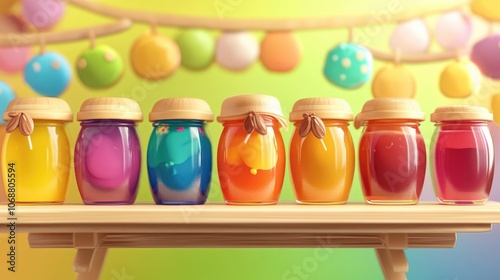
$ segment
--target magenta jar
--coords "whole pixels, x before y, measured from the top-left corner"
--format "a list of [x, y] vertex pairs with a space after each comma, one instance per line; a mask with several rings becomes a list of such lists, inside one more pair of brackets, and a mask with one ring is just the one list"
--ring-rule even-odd
[[141, 152], [139, 139], [135, 127], [137, 122], [142, 121], [143, 117], [138, 104], [133, 100], [125, 98], [106, 97], [89, 99], [83, 103], [76, 119], [81, 122], [81, 129], [75, 146], [75, 173], [79, 191], [84, 204], [133, 204], [137, 194], [141, 165]]
[[432, 140], [431, 153], [432, 175], [435, 193], [440, 203], [447, 204], [483, 204], [488, 200], [492, 184], [494, 169], [494, 156], [493, 141], [488, 126], [492, 119], [492, 114], [485, 108], [477, 106], [459, 105], [438, 107], [431, 116], [431, 121], [436, 122], [436, 129]]

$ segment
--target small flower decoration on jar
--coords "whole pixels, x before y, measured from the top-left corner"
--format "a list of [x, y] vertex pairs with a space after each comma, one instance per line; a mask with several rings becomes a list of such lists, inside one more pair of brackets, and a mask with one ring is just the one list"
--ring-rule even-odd
[[182, 132], [186, 129], [185, 128], [181, 126], [177, 128], [177, 132]]
[[165, 134], [169, 132], [169, 127], [166, 125], [161, 125], [159, 126], [158, 126], [156, 130], [156, 134], [160, 135]]

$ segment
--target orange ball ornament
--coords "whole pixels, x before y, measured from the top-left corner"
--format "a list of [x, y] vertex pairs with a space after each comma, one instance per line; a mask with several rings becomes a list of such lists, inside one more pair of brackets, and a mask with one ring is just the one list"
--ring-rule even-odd
[[171, 75], [179, 67], [181, 60], [180, 50], [176, 43], [172, 39], [156, 34], [147, 33], [141, 36], [135, 41], [132, 47], [130, 57], [132, 66], [136, 74], [141, 77], [146, 79], [155, 80], [165, 78]]
[[260, 58], [262, 63], [269, 71], [282, 72], [286, 72], [294, 69], [298, 64], [301, 58], [302, 50], [299, 39], [297, 37], [293, 32], [285, 31], [268, 33], [261, 43], [261, 49]]

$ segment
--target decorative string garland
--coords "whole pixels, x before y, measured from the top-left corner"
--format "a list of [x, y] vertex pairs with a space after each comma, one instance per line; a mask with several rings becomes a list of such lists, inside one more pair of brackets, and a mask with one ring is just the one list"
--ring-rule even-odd
[[[339, 44], [328, 52], [323, 71], [326, 78], [335, 85], [345, 89], [355, 89], [371, 81], [373, 58], [391, 62], [378, 70], [372, 81], [372, 92], [375, 97], [391, 96], [414, 97], [416, 92], [415, 79], [402, 63], [421, 63], [445, 60], [452, 60], [444, 69], [440, 78], [440, 90], [447, 97], [462, 98], [472, 95], [479, 87], [479, 72], [491, 78], [500, 79], [500, 71], [494, 69], [492, 59], [486, 60], [483, 52], [492, 53], [500, 40], [500, 36], [493, 35], [474, 46], [470, 60], [460, 56], [472, 36], [471, 18], [462, 9], [469, 1], [458, 0], [454, 3], [438, 4], [434, 7], [396, 15], [392, 20], [400, 23], [395, 28], [389, 41], [393, 53], [385, 53], [359, 44], [352, 40], [354, 28], [367, 24], [369, 19], [365, 16], [307, 19], [276, 19], [242, 20], [230, 19], [222, 21], [206, 18], [195, 18], [125, 10], [86, 0], [22, 0], [24, 15], [37, 30], [48, 30], [62, 18], [65, 8], [65, 2], [90, 11], [117, 18], [129, 18], [108, 25], [67, 32], [62, 36], [64, 32], [43, 32], [37, 35], [28, 35], [17, 43], [17, 47], [37, 44], [43, 36], [45, 43], [69, 41], [102, 36], [122, 31], [130, 27], [131, 21], [152, 24], [152, 30], [137, 38], [131, 49], [130, 58], [133, 70], [140, 77], [147, 79], [164, 79], [175, 73], [179, 66], [198, 71], [205, 69], [215, 62], [229, 71], [243, 71], [259, 60], [268, 71], [279, 72], [293, 71], [302, 59], [302, 47], [294, 31], [300, 30], [344, 27], [349, 29], [350, 37], [347, 42]], [[84, 50], [75, 63], [80, 82], [91, 88], [105, 88], [117, 84], [123, 72], [123, 60], [110, 46], [99, 45]], [[53, 53], [36, 55], [24, 68], [26, 81], [38, 93], [48, 96], [57, 96], [62, 93], [71, 79], [71, 71], [67, 72], [61, 56]], [[473, 12], [489, 20], [499, 20], [500, 16], [491, 11], [496, 4], [491, 0], [473, 0], [471, 6]], [[435, 40], [442, 48], [443, 52], [429, 53], [431, 41], [430, 30], [422, 18], [432, 13], [442, 13], [433, 31]], [[157, 29], [158, 25], [185, 28], [175, 39], [160, 35]], [[54, 22], [50, 22], [35, 14], [42, 1], [54, 16]], [[51, 89], [43, 88], [38, 82], [43, 79], [59, 79], [60, 83], [55, 83]], [[259, 43], [249, 30], [263, 30], [268, 32]], [[0, 45], [12, 45], [12, 39], [0, 34]], [[225, 30], [215, 38], [206, 29]]]

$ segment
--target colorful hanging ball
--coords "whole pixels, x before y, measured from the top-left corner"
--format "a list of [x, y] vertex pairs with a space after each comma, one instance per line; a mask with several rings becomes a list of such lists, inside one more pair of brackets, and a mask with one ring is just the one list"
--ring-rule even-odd
[[372, 73], [373, 58], [371, 52], [363, 46], [352, 43], [341, 43], [328, 53], [324, 69], [324, 74], [328, 80], [334, 84], [343, 88], [350, 89], [356, 88], [368, 82]]
[[391, 36], [390, 41], [390, 47], [395, 51], [399, 51], [403, 53], [419, 53], [426, 52], [430, 45], [431, 40], [429, 31], [427, 26], [423, 20], [419, 19], [414, 19], [412, 20], [404, 21], [396, 26]]
[[470, 54], [470, 58], [472, 62], [474, 62], [484, 75], [493, 79], [500, 79], [500, 35], [492, 35], [494, 36], [487, 37], [481, 40], [474, 45]]
[[481, 74], [476, 65], [467, 59], [461, 59], [461, 60], [452, 62], [447, 66], [441, 74], [439, 83], [441, 92], [446, 96], [452, 98], [465, 98], [476, 92], [480, 88]]
[[24, 18], [29, 22], [39, 29], [48, 29], [52, 27], [58, 23], [64, 15], [65, 11], [65, 2], [60, 0], [23, 0], [22, 6], [22, 10]]
[[84, 51], [77, 60], [76, 65], [77, 74], [82, 82], [87, 86], [91, 88], [103, 88], [111, 86], [117, 82], [122, 76], [124, 68], [122, 59], [118, 53], [112, 48], [106, 45], [100, 45]]
[[180, 64], [181, 60], [180, 50], [176, 43], [172, 39], [156, 34], [148, 33], [139, 37], [134, 43], [132, 47], [130, 57], [133, 69], [137, 75], [143, 78], [153, 80], [162, 79], [168, 77], [176, 71]]
[[498, 0], [473, 0], [471, 3], [471, 8], [472, 12], [479, 16], [480, 16], [487, 20], [492, 21], [500, 21], [500, 9], [498, 9]]
[[189, 29], [182, 32], [176, 39], [178, 45], [181, 53], [181, 62], [182, 66], [190, 69], [197, 70], [203, 69], [209, 66], [213, 62], [215, 51], [215, 44], [214, 40], [210, 34], [206, 31], [201, 29]]
[[500, 93], [497, 93], [493, 95], [491, 99], [491, 111], [493, 114], [494, 122], [498, 125], [500, 125]]
[[[6, 110], [8, 105], [15, 97], [15, 95], [12, 89], [5, 83], [1, 81], [0, 82], [0, 116], [2, 116], [5, 111]], [[0, 117], [0, 124], [4, 124], [6, 122], [4, 122], [2, 117]]]
[[31, 47], [0, 47], [0, 71], [12, 74], [22, 70], [26, 64], [29, 60], [31, 55]]
[[263, 64], [269, 71], [282, 72], [286, 72], [295, 68], [298, 64], [302, 55], [302, 51], [299, 39], [297, 37], [293, 32], [287, 31], [281, 31], [279, 32], [269, 32], [265, 37], [261, 43], [260, 58]]
[[54, 52], [48, 52], [36, 56], [29, 61], [25, 68], [24, 75], [25, 80], [33, 90], [42, 95], [49, 97], [57, 97], [63, 93], [70, 83], [72, 75], [70, 66], [63, 56]]
[[225, 32], [218, 38], [216, 46], [216, 60], [221, 66], [230, 70], [238, 71], [246, 69], [254, 63], [259, 56], [259, 45], [255, 37], [246, 32]]
[[4, 13], [8, 13], [11, 9], [14, 4], [17, 0], [1, 0], [0, 3], [0, 14]]
[[416, 88], [416, 83], [414, 78], [412, 74], [406, 68], [399, 64], [389, 64], [384, 67], [378, 71], [373, 80], [372, 87], [372, 93], [375, 98], [384, 97], [389, 97], [412, 98], [415, 96]]
[[436, 24], [434, 35], [436, 40], [443, 48], [451, 50], [461, 49], [466, 47], [467, 43], [471, 37], [473, 32], [472, 21], [470, 17], [459, 11], [453, 11], [444, 14], [440, 16]]

